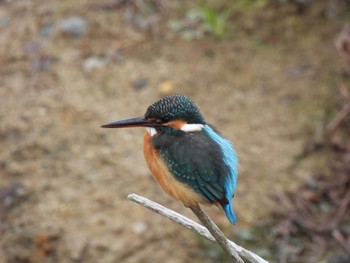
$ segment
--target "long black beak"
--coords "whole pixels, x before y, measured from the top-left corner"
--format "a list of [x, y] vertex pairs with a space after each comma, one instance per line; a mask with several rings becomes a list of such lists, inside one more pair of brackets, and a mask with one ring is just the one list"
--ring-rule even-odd
[[100, 126], [103, 128], [119, 128], [138, 127], [155, 127], [160, 125], [147, 120], [142, 116], [140, 117], [139, 117], [123, 120], [114, 122]]

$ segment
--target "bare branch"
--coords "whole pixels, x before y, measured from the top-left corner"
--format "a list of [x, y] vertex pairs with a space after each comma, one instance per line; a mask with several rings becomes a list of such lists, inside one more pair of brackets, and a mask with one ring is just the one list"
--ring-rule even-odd
[[[193, 232], [198, 234], [212, 242], [216, 243], [215, 239], [206, 228], [192, 220], [178, 213], [163, 206], [144, 197], [134, 194], [129, 194], [128, 199], [141, 205], [165, 217], [186, 228]], [[252, 252], [236, 244], [232, 241], [226, 239], [229, 244], [230, 248], [236, 252], [245, 262], [256, 263], [268, 263], [268, 262]]]
[[223, 248], [226, 253], [226, 254], [230, 255], [234, 262], [240, 263], [244, 263], [240, 256], [238, 254], [236, 250], [231, 247], [228, 240], [222, 232], [206, 213], [202, 210], [200, 206], [198, 204], [195, 206], [189, 207], [202, 223], [208, 230], [215, 239], [218, 244]]

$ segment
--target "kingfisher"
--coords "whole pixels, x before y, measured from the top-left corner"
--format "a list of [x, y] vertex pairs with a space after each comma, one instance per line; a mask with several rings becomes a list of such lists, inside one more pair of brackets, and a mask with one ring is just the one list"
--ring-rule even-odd
[[149, 168], [155, 179], [167, 194], [182, 202], [185, 206], [189, 207], [199, 204], [209, 205], [214, 204], [224, 211], [228, 219], [232, 224], [236, 224], [236, 218], [232, 204], [238, 176], [238, 159], [235, 151], [230, 141], [226, 139], [212, 126], [208, 124], [193, 101], [185, 95], [172, 95], [163, 98], [148, 107], [144, 116], [114, 122], [101, 126], [105, 128], [116, 128], [145, 127], [146, 131], [144, 135], [144, 156]]

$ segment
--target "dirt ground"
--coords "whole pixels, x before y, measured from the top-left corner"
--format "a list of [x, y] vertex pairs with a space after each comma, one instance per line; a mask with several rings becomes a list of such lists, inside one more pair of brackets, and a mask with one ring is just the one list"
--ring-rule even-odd
[[[337, 95], [337, 80], [341, 78], [342, 66], [333, 42], [346, 19], [341, 15], [331, 18], [319, 16], [317, 8], [309, 15], [298, 15], [290, 6], [280, 9], [287, 15], [276, 18], [267, 12], [264, 17], [239, 19], [230, 23], [233, 35], [222, 41], [208, 37], [186, 42], [164, 25], [172, 14], [162, 12], [151, 29], [141, 30], [124, 18], [129, 7], [106, 5], [95, 5], [93, 1], [28, 1], [0, 2], [0, 196], [0, 262], [215, 262], [215, 254], [200, 248], [200, 238], [165, 219], [127, 200], [128, 193], [138, 193], [192, 218], [192, 214], [178, 202], [165, 195], [153, 179], [146, 166], [142, 153], [142, 129], [120, 130], [104, 130], [99, 126], [110, 121], [142, 115], [149, 104], [167, 94], [185, 94], [191, 96], [200, 108], [207, 121], [215, 126], [234, 143], [240, 159], [240, 175], [234, 205], [238, 218], [237, 226], [231, 226], [223, 214], [215, 208], [205, 209], [229, 236], [238, 229], [246, 229], [268, 216], [274, 205], [269, 195], [273, 192], [292, 189], [308, 176], [311, 170], [324, 168], [328, 155], [320, 154], [296, 164], [295, 157], [302, 152], [307, 138], [319, 136], [328, 113], [324, 109], [325, 105]], [[88, 24], [87, 31], [80, 36], [73, 36], [60, 28], [60, 21], [71, 16], [83, 17]], [[183, 12], [181, 5], [169, 1], [165, 7], [179, 15]]]

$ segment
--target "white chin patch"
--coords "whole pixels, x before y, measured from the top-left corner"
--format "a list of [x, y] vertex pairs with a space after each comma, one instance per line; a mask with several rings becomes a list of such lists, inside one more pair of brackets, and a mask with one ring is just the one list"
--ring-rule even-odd
[[204, 127], [204, 125], [202, 124], [184, 124], [181, 128], [182, 131], [187, 132], [194, 132], [201, 131]]
[[146, 129], [148, 133], [151, 137], [157, 134], [157, 133], [156, 129], [151, 127], [147, 127]]

